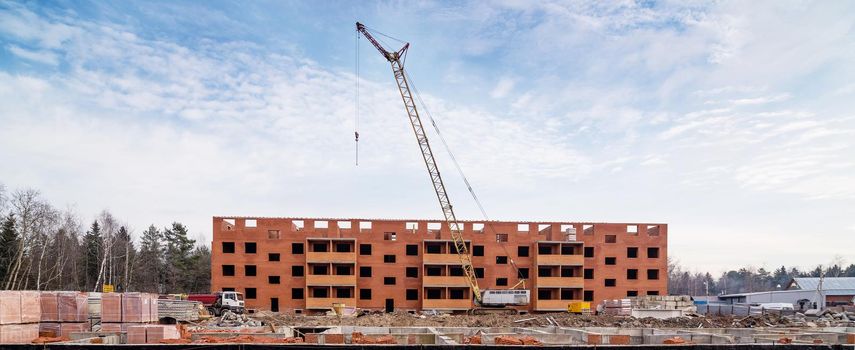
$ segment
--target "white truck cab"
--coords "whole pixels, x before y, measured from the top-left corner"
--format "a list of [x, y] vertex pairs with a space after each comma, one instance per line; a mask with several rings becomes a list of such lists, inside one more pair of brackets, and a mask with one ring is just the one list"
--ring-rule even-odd
[[231, 291], [226, 291], [220, 292], [218, 294], [217, 302], [215, 302], [214, 307], [218, 309], [216, 315], [221, 314], [223, 310], [229, 310], [236, 313], [243, 313], [245, 310], [245, 303], [243, 294], [239, 292]]

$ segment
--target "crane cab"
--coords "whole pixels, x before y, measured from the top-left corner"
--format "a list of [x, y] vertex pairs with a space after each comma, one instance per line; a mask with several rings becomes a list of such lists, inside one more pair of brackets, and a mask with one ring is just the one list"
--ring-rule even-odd
[[481, 300], [482, 300], [481, 304], [488, 307], [493, 306], [493, 307], [514, 306], [524, 306], [530, 304], [530, 290], [522, 289], [511, 289], [503, 290], [490, 289], [482, 291]]

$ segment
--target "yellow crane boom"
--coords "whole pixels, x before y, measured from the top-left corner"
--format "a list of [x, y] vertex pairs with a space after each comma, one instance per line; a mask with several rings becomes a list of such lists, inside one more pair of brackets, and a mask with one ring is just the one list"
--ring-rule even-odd
[[403, 59], [409, 47], [409, 43], [405, 43], [403, 47], [397, 51], [388, 51], [369, 33], [364, 25], [357, 21], [356, 28], [390, 63], [401, 96], [431, 180], [444, 216], [445, 221], [450, 230], [452, 239], [466, 278], [472, 290], [473, 298], [478, 306], [482, 303], [481, 291], [477, 281], [470, 252], [464, 241], [460, 224], [457, 220], [448, 196], [421, 120], [407, 80], [403, 65]]

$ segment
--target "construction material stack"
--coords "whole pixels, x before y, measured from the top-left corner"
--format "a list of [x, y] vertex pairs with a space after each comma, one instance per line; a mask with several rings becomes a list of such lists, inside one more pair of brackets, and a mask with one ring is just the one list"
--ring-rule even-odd
[[39, 292], [35, 291], [0, 291], [0, 344], [16, 344], [29, 343], [39, 336], [39, 323], [41, 315], [41, 309], [39, 303]]
[[610, 300], [604, 300], [601, 305], [603, 314], [609, 315], [624, 316], [631, 316], [632, 308], [630, 299], [612, 299]]
[[68, 291], [52, 292], [41, 292], [40, 296], [41, 314], [41, 322], [39, 325], [39, 335], [49, 337], [63, 337], [70, 338], [70, 333], [81, 332], [87, 332], [92, 329], [89, 322], [88, 303], [88, 297], [86, 292]]
[[202, 303], [197, 301], [166, 299], [159, 299], [157, 301], [159, 316], [171, 318], [177, 321], [198, 321], [201, 317], [202, 314], [207, 314], [207, 311]]
[[127, 327], [127, 344], [157, 344], [166, 339], [177, 339], [181, 338], [180, 332], [176, 325], [135, 325]]
[[696, 308], [690, 296], [682, 295], [660, 296], [650, 296], [642, 296], [631, 299], [633, 309], [669, 310], [681, 310], [689, 312], [695, 312]]
[[159, 316], [157, 305], [157, 295], [148, 293], [104, 293], [101, 298], [101, 332], [128, 332], [129, 327], [136, 326], [141, 326], [158, 322]]

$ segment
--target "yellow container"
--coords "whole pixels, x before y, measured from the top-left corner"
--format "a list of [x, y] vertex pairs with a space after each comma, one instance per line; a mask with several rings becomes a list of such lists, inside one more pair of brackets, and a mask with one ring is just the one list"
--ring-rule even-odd
[[581, 313], [584, 311], [590, 311], [591, 306], [590, 302], [574, 301], [569, 303], [568, 304], [568, 312], [573, 313]]

